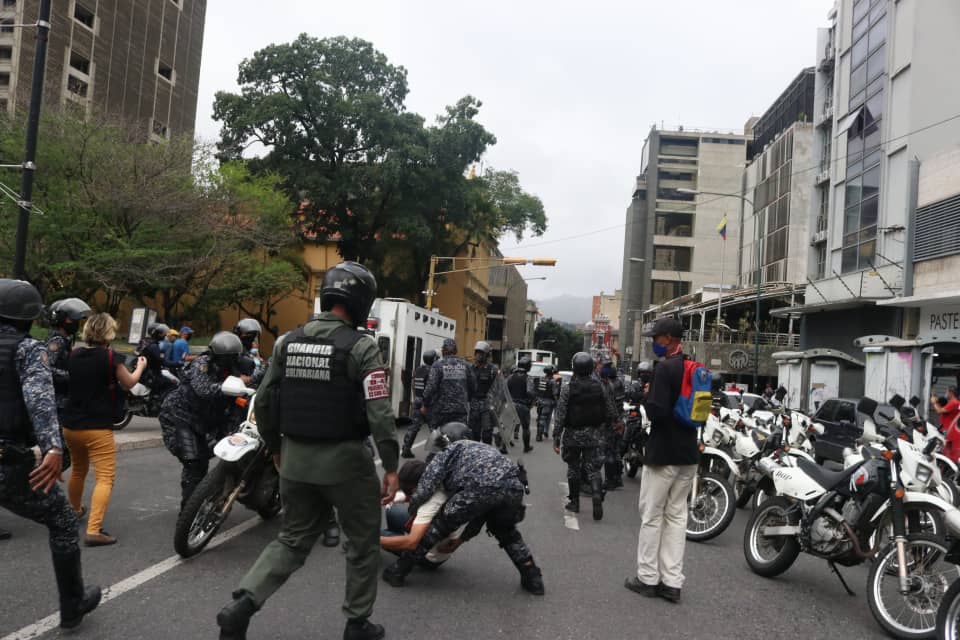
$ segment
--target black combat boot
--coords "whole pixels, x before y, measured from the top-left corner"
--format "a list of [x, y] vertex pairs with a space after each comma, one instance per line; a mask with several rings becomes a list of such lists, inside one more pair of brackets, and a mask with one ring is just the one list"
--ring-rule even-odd
[[401, 457], [406, 459], [410, 459], [415, 458], [415, 455], [410, 448], [405, 446], [401, 452]]
[[521, 575], [521, 585], [523, 589], [534, 595], [545, 595], [545, 589], [542, 578], [542, 573], [539, 567], [531, 559], [528, 564], [524, 564], [517, 567]]
[[334, 523], [324, 532], [322, 543], [323, 546], [332, 548], [339, 546], [340, 540], [340, 529], [338, 524]]
[[405, 577], [412, 571], [414, 564], [412, 560], [405, 554], [399, 557], [395, 563], [385, 568], [382, 574], [383, 580], [394, 587], [403, 587], [405, 582]]
[[597, 475], [592, 481], [593, 520], [601, 520], [603, 516], [603, 499], [604, 497], [601, 478]]
[[368, 618], [353, 618], [348, 620], [343, 635], [343, 640], [379, 640], [385, 637], [385, 631], [383, 626], [369, 622]]
[[53, 562], [59, 594], [61, 622], [60, 627], [66, 629], [72, 629], [80, 624], [84, 616], [92, 611], [99, 605], [101, 598], [101, 591], [99, 587], [93, 587], [85, 588], [82, 574], [80, 550], [76, 549], [70, 552], [62, 553], [53, 553]]
[[623, 483], [621, 478], [619, 466], [615, 463], [606, 463], [604, 466], [604, 474], [606, 478], [605, 489], [607, 490], [611, 490], [622, 487]]
[[530, 444], [530, 434], [528, 429], [523, 432], [523, 443], [524, 445], [523, 452], [526, 453], [532, 452], [533, 448]]
[[234, 600], [220, 611], [217, 616], [217, 623], [220, 628], [220, 640], [245, 640], [248, 626], [251, 618], [258, 609], [250, 593], [243, 590], [239, 590], [233, 593]]
[[580, 484], [578, 480], [568, 480], [568, 502], [565, 506], [565, 510], [574, 513], [579, 513]]

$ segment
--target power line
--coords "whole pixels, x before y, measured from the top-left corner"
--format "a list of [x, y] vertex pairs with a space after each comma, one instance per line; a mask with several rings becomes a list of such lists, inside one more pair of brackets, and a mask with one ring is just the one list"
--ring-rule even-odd
[[[938, 127], [960, 118], [960, 113], [943, 119], [881, 142], [869, 149], [864, 149], [860, 154], [865, 156], [869, 153], [887, 146], [897, 141], [933, 128]], [[619, 224], [579, 234], [533, 244], [522, 244], [502, 250], [509, 251], [538, 247], [580, 238], [626, 227], [631, 222], [625, 222]], [[684, 213], [694, 211], [699, 207], [724, 199], [740, 197], [734, 193], [727, 196], [718, 196], [676, 209], [664, 210], [664, 213]], [[815, 170], [820, 170], [821, 163], [795, 171], [788, 175], [792, 178]], [[836, 157], [837, 163], [848, 158], [851, 154]]]

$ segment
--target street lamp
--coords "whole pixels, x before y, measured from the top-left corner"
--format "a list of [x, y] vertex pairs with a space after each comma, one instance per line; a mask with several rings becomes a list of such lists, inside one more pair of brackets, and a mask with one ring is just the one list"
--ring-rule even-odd
[[[536, 266], [556, 266], [557, 259], [551, 258], [495, 257], [465, 257], [449, 256], [445, 257], [433, 255], [430, 259], [428, 280], [426, 290], [422, 292], [426, 297], [426, 309], [433, 310], [433, 298], [436, 293], [435, 288], [435, 276], [448, 274], [468, 272], [494, 268], [502, 266], [518, 266], [530, 264]], [[436, 271], [437, 265], [441, 260], [453, 261], [455, 268], [457, 260], [468, 261], [487, 261], [488, 264], [473, 266], [457, 269], [456, 268], [444, 271]]]
[[536, 346], [537, 350], [541, 349], [543, 345], [550, 343], [554, 343], [554, 344], [558, 341], [555, 339], [545, 339], [540, 341], [539, 341]]
[[[755, 276], [756, 284], [755, 313], [754, 365], [753, 378], [754, 390], [758, 393], [759, 379], [760, 335], [761, 272], [762, 266], [760, 223], [758, 214], [755, 210], [753, 213], [756, 233], [756, 272]], [[683, 188], [678, 188], [678, 192], [686, 194], [699, 195], [712, 195], [722, 197], [736, 198], [749, 205], [752, 210], [754, 206], [753, 200], [740, 194], [696, 190]], [[721, 296], [722, 294], [722, 282], [721, 284]]]

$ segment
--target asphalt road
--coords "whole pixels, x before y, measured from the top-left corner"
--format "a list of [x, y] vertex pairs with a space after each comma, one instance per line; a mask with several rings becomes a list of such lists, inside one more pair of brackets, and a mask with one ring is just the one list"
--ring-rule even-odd
[[[544, 442], [526, 457], [532, 491], [522, 531], [544, 573], [547, 596], [533, 597], [520, 589], [518, 574], [493, 539], [481, 534], [436, 573], [414, 572], [403, 590], [382, 583], [373, 620], [384, 624], [389, 638], [516, 638], [533, 639], [688, 638], [766, 639], [775, 636], [838, 639], [884, 637], [869, 613], [865, 595], [866, 571], [863, 566], [843, 571], [858, 597], [848, 597], [825, 563], [803, 556], [785, 576], [771, 580], [754, 577], [743, 560], [742, 535], [748, 512], [741, 511], [729, 529], [712, 542], [687, 545], [686, 584], [681, 605], [643, 598], [622, 587], [634, 570], [638, 517], [636, 480], [608, 496], [603, 521], [593, 522], [586, 498], [575, 530], [563, 515], [564, 465]], [[121, 452], [115, 490], [104, 528], [121, 540], [116, 546], [83, 550], [84, 570], [89, 582], [119, 586], [123, 592], [101, 606], [70, 638], [124, 639], [217, 638], [215, 615], [262, 548], [276, 535], [278, 523], [258, 523], [239, 535], [187, 562], [174, 561], [171, 537], [179, 501], [179, 465], [163, 448]], [[251, 624], [249, 638], [341, 638], [344, 567], [343, 551], [317, 546], [305, 567], [264, 607]], [[0, 543], [0, 640], [35, 637], [18, 633], [57, 611], [55, 589], [44, 529], [0, 510], [0, 526], [14, 531], [14, 539]], [[223, 531], [257, 517], [240, 506]], [[61, 637], [57, 629], [40, 634], [44, 638]]]

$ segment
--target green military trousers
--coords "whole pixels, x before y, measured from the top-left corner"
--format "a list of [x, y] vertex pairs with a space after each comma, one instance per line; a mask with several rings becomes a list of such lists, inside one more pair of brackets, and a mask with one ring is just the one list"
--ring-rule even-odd
[[347, 618], [363, 618], [371, 616], [377, 593], [380, 553], [379, 539], [381, 518], [379, 495], [379, 483], [376, 473], [353, 478], [347, 483], [332, 485], [316, 485], [280, 478], [280, 490], [284, 508], [281, 529], [277, 538], [265, 548], [254, 565], [242, 580], [239, 588], [249, 592], [259, 608], [303, 564], [317, 540], [329, 526], [333, 518], [332, 507], [336, 509], [341, 528], [349, 543], [346, 554], [347, 570], [343, 611]]

